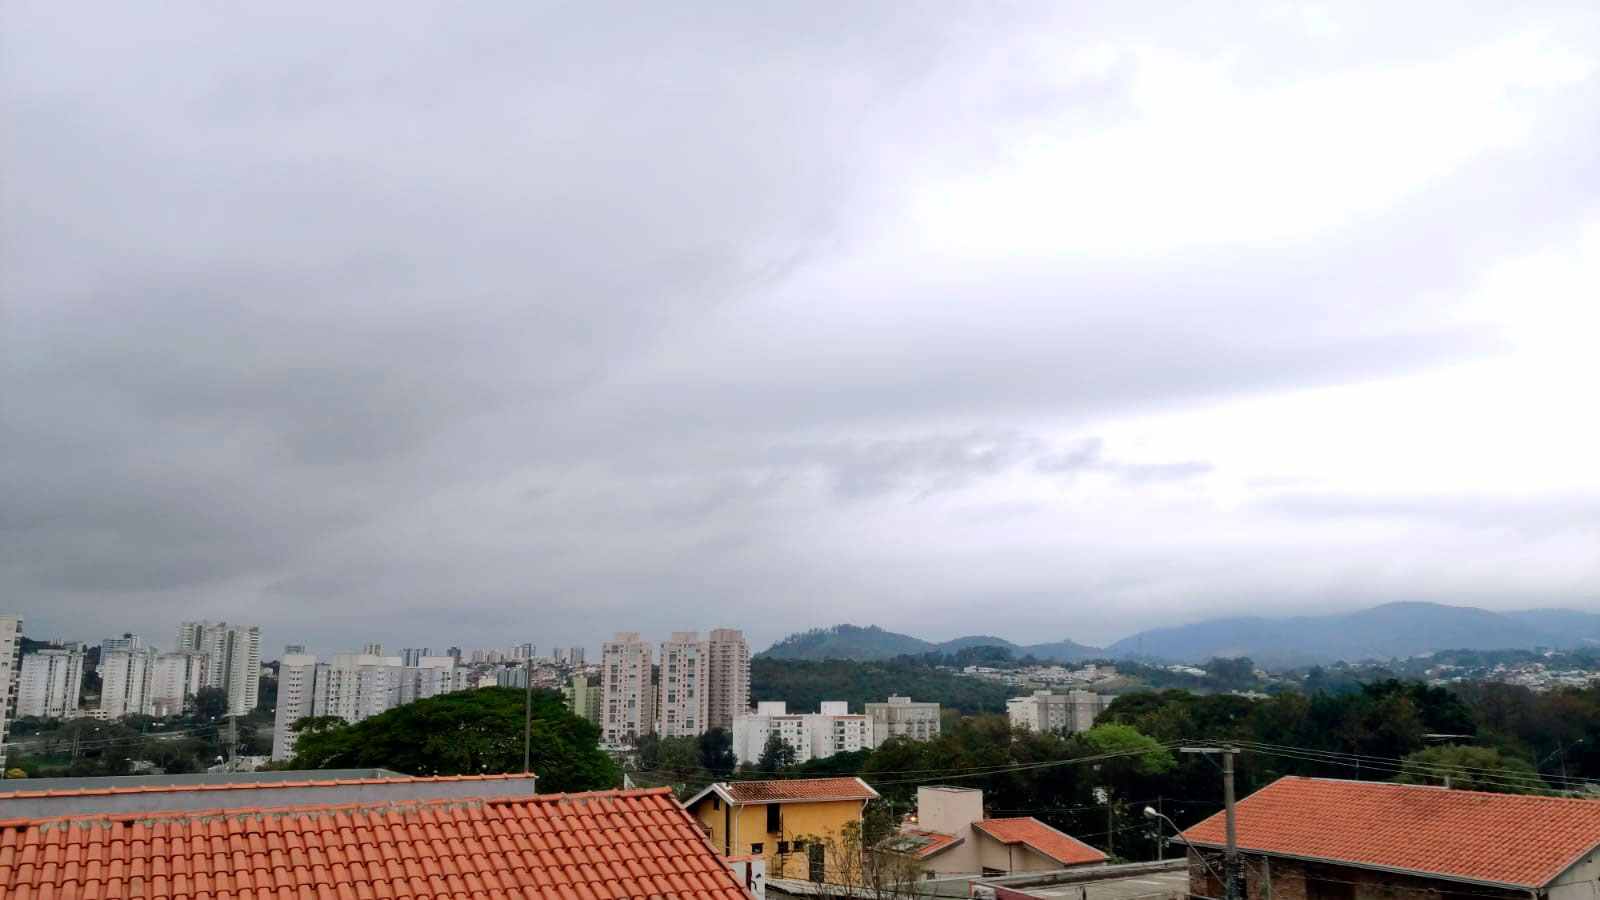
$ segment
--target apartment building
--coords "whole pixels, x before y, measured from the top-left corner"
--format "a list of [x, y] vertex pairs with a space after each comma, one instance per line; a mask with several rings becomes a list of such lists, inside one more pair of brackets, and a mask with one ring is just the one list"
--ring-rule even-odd
[[601, 680], [603, 697], [601, 726], [603, 744], [614, 746], [627, 745], [641, 736], [654, 731], [656, 694], [652, 678], [652, 648], [635, 632], [617, 632], [613, 639], [602, 645]]
[[1055, 732], [1074, 733], [1091, 729], [1098, 715], [1108, 707], [1114, 697], [1083, 690], [1073, 690], [1059, 694], [1046, 690], [1037, 690], [1031, 695], [1008, 699], [1007, 713], [1013, 727], [1022, 728], [1039, 733]]
[[23, 631], [23, 620], [19, 615], [0, 616], [0, 771], [3, 771], [10, 722], [14, 718], [20, 672], [20, 659]]
[[257, 705], [260, 673], [260, 627], [253, 625], [229, 625], [225, 622], [184, 622], [178, 628], [176, 650], [203, 653], [208, 657], [203, 686], [223, 689], [228, 696], [228, 712], [232, 715], [247, 715]]
[[669, 639], [661, 643], [657, 699], [656, 732], [663, 737], [694, 737], [707, 730], [708, 693], [708, 644], [700, 640], [698, 632], [674, 632]]
[[292, 758], [296, 739], [294, 724], [307, 716], [335, 716], [351, 724], [416, 701], [467, 688], [467, 671], [455, 665], [455, 657], [419, 657], [417, 666], [403, 666], [404, 657], [352, 653], [335, 655], [327, 664], [308, 654], [285, 654], [279, 661], [279, 696], [274, 721], [273, 758], [280, 761]]
[[889, 696], [885, 702], [864, 704], [868, 730], [868, 746], [875, 749], [891, 737], [905, 737], [921, 741], [936, 738], [940, 733], [940, 705], [935, 702], [917, 702], [906, 696]]
[[784, 701], [763, 701], [750, 713], [735, 717], [732, 727], [733, 748], [739, 763], [758, 763], [771, 736], [775, 735], [794, 750], [797, 763], [829, 757], [836, 753], [861, 750], [867, 746], [868, 735], [867, 716], [859, 714], [850, 715], [846, 701], [824, 701], [817, 713], [789, 713]]
[[562, 689], [568, 708], [576, 715], [598, 725], [601, 720], [601, 711], [603, 707], [603, 692], [600, 684], [585, 675], [574, 675], [570, 684]]
[[149, 688], [151, 715], [166, 716], [180, 714], [205, 684], [205, 678], [209, 665], [209, 655], [197, 651], [186, 650], [156, 655], [154, 659]]
[[745, 714], [749, 710], [750, 696], [750, 655], [749, 646], [740, 630], [720, 628], [711, 630], [707, 644], [708, 665], [706, 729], [716, 728], [731, 729], [735, 717]]
[[103, 646], [98, 670], [102, 680], [100, 710], [105, 718], [114, 719], [137, 714], [152, 715], [149, 690], [156, 654], [153, 648], [133, 650], [122, 649], [106, 651]]
[[272, 757], [276, 762], [293, 758], [296, 736], [294, 726], [299, 720], [314, 715], [314, 693], [318, 660], [313, 654], [286, 652], [279, 660], [277, 704], [275, 710]]
[[16, 717], [63, 718], [77, 710], [82, 687], [85, 652], [81, 645], [73, 645], [63, 649], [48, 649], [29, 654], [21, 658], [15, 713]]

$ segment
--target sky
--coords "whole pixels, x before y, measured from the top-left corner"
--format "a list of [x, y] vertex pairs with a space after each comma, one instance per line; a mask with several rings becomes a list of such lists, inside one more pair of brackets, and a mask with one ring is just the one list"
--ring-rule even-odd
[[1101, 644], [1140, 630], [1227, 614], [1293, 615], [1416, 599], [1500, 609], [1600, 607], [1600, 7], [1590, 3], [581, 3], [95, 4], [9, 0], [0, 68], [0, 596], [33, 636], [93, 640], [130, 629], [166, 646], [181, 619], [259, 622], [268, 659], [283, 647], [588, 645], [612, 633], [741, 627], [758, 649], [791, 632], [848, 621], [939, 639], [970, 633]]

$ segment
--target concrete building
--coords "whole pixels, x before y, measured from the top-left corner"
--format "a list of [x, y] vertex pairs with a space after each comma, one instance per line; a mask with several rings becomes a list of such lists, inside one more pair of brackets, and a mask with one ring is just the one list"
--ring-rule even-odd
[[600, 684], [585, 675], [574, 675], [569, 685], [562, 689], [570, 710], [576, 715], [596, 724], [600, 724], [603, 701], [603, 692]]
[[749, 855], [765, 858], [768, 878], [791, 878], [814, 881], [837, 881], [860, 861], [837, 856], [848, 849], [842, 838], [850, 830], [860, 829], [866, 803], [880, 795], [857, 777], [715, 783], [682, 804], [697, 820], [712, 846], [725, 857]]
[[139, 714], [152, 715], [149, 690], [156, 654], [152, 648], [137, 650], [124, 650], [102, 651], [99, 667], [102, 684], [101, 688], [100, 707], [107, 719]]
[[293, 758], [296, 734], [293, 726], [301, 719], [313, 715], [314, 703], [314, 692], [318, 662], [315, 656], [303, 653], [286, 653], [279, 659], [278, 692], [275, 712], [272, 760], [283, 761]]
[[891, 737], [907, 737], [914, 740], [924, 741], [936, 738], [940, 733], [940, 704], [933, 702], [916, 702], [905, 696], [890, 696], [885, 703], [865, 703], [865, 713], [867, 720], [869, 747], [876, 748]]
[[708, 684], [708, 648], [696, 632], [673, 632], [669, 639], [661, 642], [656, 711], [656, 732], [663, 737], [695, 737], [707, 730]]
[[740, 630], [723, 628], [711, 630], [707, 644], [708, 668], [706, 728], [731, 729], [735, 717], [747, 713], [750, 702], [750, 655], [749, 646]]
[[851, 752], [867, 747], [867, 716], [848, 714], [847, 702], [841, 701], [824, 701], [818, 713], [790, 714], [782, 701], [764, 701], [757, 704], [755, 712], [735, 717], [732, 728], [733, 748], [739, 762], [754, 764], [758, 762], [771, 736], [775, 734], [795, 751], [797, 764], [828, 757], [839, 752]]
[[23, 619], [18, 615], [2, 615], [0, 619], [0, 773], [4, 770], [10, 723], [15, 716], [21, 663], [21, 646], [23, 634]]
[[1032, 817], [1008, 818], [989, 818], [984, 815], [982, 790], [943, 786], [919, 786], [917, 794], [917, 819], [915, 828], [905, 828], [879, 846], [881, 850], [912, 857], [927, 876], [963, 875], [999, 876], [1103, 865], [1110, 860], [1105, 853]]
[[[1440, 787], [1290, 776], [1282, 778], [1237, 803], [1237, 838], [1248, 900], [1367, 900], [1432, 900], [1461, 897], [1513, 900], [1589, 900], [1600, 883], [1600, 802], [1585, 799], [1476, 792]], [[1183, 832], [1189, 843], [1189, 892], [1195, 896], [1223, 897], [1218, 877], [1225, 840], [1224, 814], [1220, 812]]]
[[642, 640], [637, 632], [618, 632], [612, 640], [602, 644], [601, 681], [603, 694], [601, 727], [603, 744], [610, 746], [623, 746], [654, 730], [656, 693], [652, 677], [652, 651], [650, 645]]
[[101, 655], [111, 652], [120, 651], [139, 651], [145, 649], [143, 638], [132, 633], [124, 633], [121, 637], [107, 638], [101, 642]]
[[1007, 701], [1007, 713], [1013, 727], [1022, 728], [1038, 733], [1075, 733], [1091, 729], [1098, 715], [1110, 705], [1114, 697], [1083, 690], [1073, 690], [1060, 694], [1047, 690], [1039, 690], [1028, 696], [1012, 698]]
[[223, 689], [228, 699], [228, 713], [232, 715], [247, 715], [257, 705], [260, 674], [260, 627], [252, 625], [229, 625], [225, 622], [183, 622], [178, 628], [176, 650], [204, 653], [207, 657], [207, 666], [203, 686]]
[[47, 649], [23, 656], [21, 660], [15, 717], [63, 718], [77, 709], [82, 689], [85, 652], [80, 644], [64, 649]]
[[157, 655], [154, 661], [149, 690], [152, 715], [165, 716], [181, 714], [187, 705], [204, 685], [205, 676], [209, 666], [209, 659], [205, 653], [189, 650]]

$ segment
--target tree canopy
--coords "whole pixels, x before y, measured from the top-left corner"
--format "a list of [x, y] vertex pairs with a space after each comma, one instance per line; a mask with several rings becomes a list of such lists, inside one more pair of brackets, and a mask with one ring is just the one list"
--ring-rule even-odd
[[[382, 767], [414, 775], [486, 774], [523, 771], [524, 690], [508, 688], [485, 688], [441, 695], [401, 706], [352, 725], [319, 722], [299, 735], [293, 765], [298, 768]], [[531, 770], [538, 775], [540, 792], [593, 790], [617, 787], [621, 771], [598, 746], [598, 727], [568, 711], [559, 692], [538, 690], [532, 692]]]

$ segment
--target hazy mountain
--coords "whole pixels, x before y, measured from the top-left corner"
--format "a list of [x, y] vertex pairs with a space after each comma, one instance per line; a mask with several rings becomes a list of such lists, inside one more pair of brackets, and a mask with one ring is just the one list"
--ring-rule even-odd
[[1489, 650], [1573, 645], [1581, 639], [1564, 634], [1562, 624], [1575, 621], [1567, 617], [1581, 617], [1589, 634], [1600, 634], [1600, 616], [1557, 610], [1505, 614], [1474, 608], [1402, 601], [1347, 614], [1271, 619], [1257, 617], [1210, 620], [1186, 625], [1146, 630], [1114, 643], [1106, 651], [1115, 658], [1141, 657], [1196, 662], [1216, 657], [1247, 656], [1262, 664], [1276, 665], [1418, 656], [1442, 649]]
[[1016, 658], [1031, 655], [1042, 661], [1073, 661], [1104, 656], [1104, 651], [1068, 640], [1032, 645], [1019, 645], [1003, 638], [987, 635], [964, 636], [936, 643], [870, 626], [864, 627], [845, 624], [789, 635], [760, 655], [768, 658], [809, 660], [840, 659], [863, 661], [888, 659], [901, 655], [934, 652], [951, 653], [977, 646], [997, 646], [1007, 648]]
[[777, 643], [760, 655], [770, 658], [809, 660], [841, 659], [860, 660], [880, 660], [906, 654], [920, 654], [934, 650], [936, 645], [914, 637], [887, 631], [877, 626], [862, 627], [848, 624], [842, 624], [790, 635]]
[[1031, 655], [1043, 661], [1071, 662], [1097, 658], [1131, 658], [1200, 663], [1215, 657], [1247, 656], [1261, 664], [1272, 666], [1412, 657], [1446, 649], [1479, 650], [1551, 648], [1564, 649], [1600, 645], [1600, 615], [1563, 609], [1546, 609], [1501, 613], [1475, 608], [1416, 602], [1398, 602], [1344, 614], [1284, 618], [1234, 617], [1141, 631], [1102, 649], [1069, 641], [1024, 645], [990, 635], [965, 636], [937, 643], [877, 628], [842, 625], [791, 635], [761, 654], [770, 658], [820, 660], [824, 659], [877, 660], [935, 651], [950, 653], [977, 646], [1004, 646], [1016, 657]]

